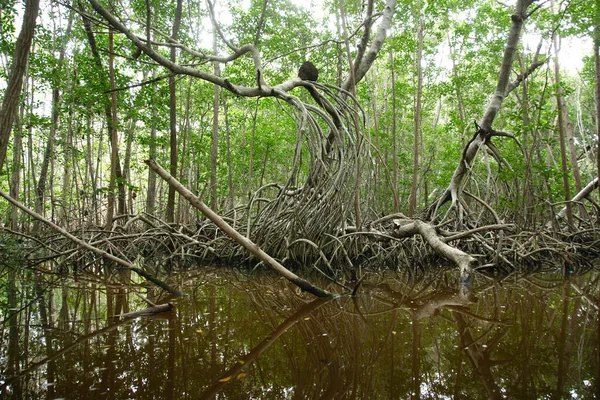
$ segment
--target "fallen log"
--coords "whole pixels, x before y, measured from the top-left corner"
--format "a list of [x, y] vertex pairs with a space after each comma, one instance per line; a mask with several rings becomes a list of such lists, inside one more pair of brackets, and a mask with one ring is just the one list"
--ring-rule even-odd
[[444, 239], [439, 237], [434, 227], [428, 223], [418, 220], [393, 220], [398, 227], [394, 231], [394, 236], [400, 238], [413, 236], [418, 233], [431, 247], [436, 253], [451, 261], [459, 267], [462, 281], [467, 282], [470, 278], [473, 270], [473, 266], [477, 264], [477, 260], [475, 258], [461, 250], [447, 244]]
[[149, 159], [144, 162], [182, 196], [188, 200], [191, 204], [199, 210], [219, 228], [237, 243], [246, 249], [260, 260], [289, 281], [304, 290], [318, 297], [331, 298], [338, 297], [338, 295], [322, 289], [299, 277], [281, 264], [248, 238], [241, 234], [225, 221], [199, 198], [184, 186], [152, 159]]
[[171, 311], [174, 307], [173, 303], [169, 303], [158, 305], [151, 306], [147, 308], [140, 310], [128, 313], [120, 314], [113, 316], [114, 318], [127, 319], [135, 318], [145, 316], [149, 316], [165, 312]]

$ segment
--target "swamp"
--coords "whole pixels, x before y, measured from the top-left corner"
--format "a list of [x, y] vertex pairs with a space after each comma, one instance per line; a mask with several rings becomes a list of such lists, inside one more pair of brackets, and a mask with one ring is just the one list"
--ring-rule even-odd
[[232, 0], [8, 0], [0, 11], [0, 399], [218, 399], [480, 399], [600, 399], [600, 1], [556, 0]]
[[[470, 289], [461, 286], [454, 271], [442, 270], [413, 276], [395, 271], [371, 275], [363, 283], [363, 293], [339, 299], [324, 299], [290, 289], [285, 280], [272, 274], [249, 274], [227, 268], [205, 267], [198, 271], [174, 274], [170, 280], [186, 294], [173, 300], [149, 285], [125, 285], [86, 278], [71, 280], [57, 277], [43, 287], [34, 279], [20, 288], [27, 299], [11, 328], [23, 333], [11, 339], [8, 329], [1, 339], [10, 350], [17, 340], [23, 348], [13, 361], [12, 374], [0, 381], [0, 389], [11, 398], [181, 399], [246, 398], [268, 399], [367, 398], [393, 399], [450, 398], [596, 398], [598, 370], [600, 275], [595, 271], [582, 271], [567, 278], [558, 271], [529, 274], [516, 273], [502, 278], [479, 275]], [[126, 314], [148, 307], [140, 295], [158, 304], [173, 304], [173, 310], [135, 318]]]

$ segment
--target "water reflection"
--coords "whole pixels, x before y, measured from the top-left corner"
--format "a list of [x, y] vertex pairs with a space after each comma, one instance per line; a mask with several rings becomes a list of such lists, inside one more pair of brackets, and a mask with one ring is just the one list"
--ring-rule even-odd
[[284, 280], [269, 276], [249, 278], [226, 270], [209, 269], [176, 277], [187, 296], [176, 300], [174, 311], [131, 320], [114, 316], [148, 307], [136, 292], [156, 303], [167, 303], [152, 288], [107, 282], [58, 282], [49, 289], [40, 276], [27, 277], [34, 285], [15, 284], [18, 301], [2, 311], [0, 397], [17, 399], [58, 398], [156, 399], [207, 398], [313, 399], [318, 398], [398, 399], [415, 398], [598, 398], [600, 322], [598, 318], [600, 276], [596, 271], [566, 280], [554, 275], [513, 276], [500, 281], [477, 275], [471, 289], [460, 286], [460, 277], [452, 272], [414, 278], [398, 274], [374, 275], [366, 279], [357, 298], [344, 298], [330, 301], [316, 300], [304, 293], [298, 293]]

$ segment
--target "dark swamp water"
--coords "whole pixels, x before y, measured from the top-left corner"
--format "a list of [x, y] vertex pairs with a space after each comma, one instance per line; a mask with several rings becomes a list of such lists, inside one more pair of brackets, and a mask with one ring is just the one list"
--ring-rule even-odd
[[[0, 315], [2, 322], [0, 364], [0, 398], [21, 399], [251, 399], [406, 399], [410, 398], [455, 399], [507, 398], [511, 399], [598, 398], [600, 322], [598, 316], [600, 293], [599, 271], [593, 271], [566, 279], [560, 274], [513, 275], [497, 281], [477, 274], [472, 289], [460, 290], [455, 271], [441, 272], [416, 278], [394, 273], [368, 275], [357, 297], [323, 301], [301, 292], [280, 278], [270, 275], [250, 276], [228, 270], [210, 268], [175, 276], [170, 282], [187, 294], [175, 300], [162, 297], [146, 285], [124, 286], [88, 280], [66, 281], [57, 278], [51, 289], [33, 284], [18, 285], [19, 305], [17, 325], [11, 330], [5, 307]], [[148, 306], [137, 293], [159, 304], [173, 301], [174, 310], [150, 317], [121, 320], [112, 315], [144, 309]], [[317, 282], [333, 291], [337, 289], [329, 284]]]

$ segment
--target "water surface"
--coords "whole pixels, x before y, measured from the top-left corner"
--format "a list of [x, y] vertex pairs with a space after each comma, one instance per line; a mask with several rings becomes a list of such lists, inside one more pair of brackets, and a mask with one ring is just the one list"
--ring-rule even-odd
[[[496, 281], [477, 274], [472, 290], [461, 288], [454, 272], [440, 272], [416, 278], [397, 273], [370, 274], [361, 286], [358, 297], [324, 301], [300, 292], [283, 279], [269, 275], [247, 275], [222, 269], [208, 268], [178, 275], [169, 282], [188, 294], [184, 298], [168, 299], [146, 284], [122, 285], [114, 276], [109, 282], [88, 278], [75, 281], [52, 277], [53, 283], [17, 284], [19, 303], [16, 323], [11, 324], [3, 307], [0, 364], [0, 397], [19, 399], [189, 399], [212, 398], [243, 399], [310, 399], [504, 398], [518, 399], [557, 398], [598, 398], [600, 323], [598, 317], [600, 287], [598, 271], [565, 279], [560, 274], [514, 275]], [[149, 307], [142, 296], [157, 304], [174, 303], [173, 311], [154, 316], [125, 320], [113, 316]], [[340, 291], [332, 283], [317, 282], [331, 291]]]

